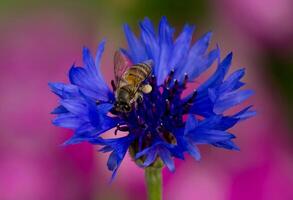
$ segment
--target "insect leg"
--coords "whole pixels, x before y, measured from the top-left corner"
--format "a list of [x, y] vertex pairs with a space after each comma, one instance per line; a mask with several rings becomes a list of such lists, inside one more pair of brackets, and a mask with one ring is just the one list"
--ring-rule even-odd
[[138, 103], [141, 103], [143, 100], [143, 95], [139, 92], [138, 91], [135, 95], [135, 98]]
[[122, 125], [118, 124], [116, 127], [116, 129], [114, 133], [116, 136], [117, 134], [118, 131], [127, 132], [129, 131], [129, 127], [126, 125]]

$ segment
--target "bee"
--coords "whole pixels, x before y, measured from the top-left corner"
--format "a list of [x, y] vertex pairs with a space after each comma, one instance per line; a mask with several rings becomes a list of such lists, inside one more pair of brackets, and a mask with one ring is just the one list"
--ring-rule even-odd
[[137, 100], [143, 101], [143, 93], [146, 94], [151, 93], [152, 89], [151, 85], [144, 83], [152, 72], [152, 61], [149, 60], [138, 64], [131, 65], [129, 61], [124, 54], [120, 51], [116, 51], [114, 57], [114, 66], [115, 84], [114, 82], [115, 88], [115, 98], [114, 109], [119, 112], [126, 113], [131, 112], [133, 104], [137, 105]]

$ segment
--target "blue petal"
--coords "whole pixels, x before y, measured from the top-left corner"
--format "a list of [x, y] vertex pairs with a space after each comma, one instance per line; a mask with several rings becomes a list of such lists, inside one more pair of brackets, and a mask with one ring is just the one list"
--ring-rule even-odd
[[[90, 141], [94, 137], [96, 137], [108, 130], [116, 126], [121, 120], [118, 118], [112, 118], [106, 115], [110, 108], [111, 109], [113, 105], [109, 104], [103, 104], [96, 106], [95, 102], [91, 101], [90, 99], [86, 99], [84, 102], [72, 101], [74, 100], [68, 101], [63, 101], [62, 103], [70, 112], [71, 120], [75, 119], [78, 121], [72, 121], [72, 124], [75, 123], [74, 129], [76, 129], [74, 136], [64, 143], [67, 144], [71, 144], [78, 143], [84, 141]], [[56, 118], [59, 119], [59, 116]]]
[[[87, 135], [90, 139], [93, 135], [99, 134], [99, 130], [96, 129], [98, 128], [93, 127], [91, 123], [87, 122], [85, 122], [85, 123], [78, 127], [75, 131], [75, 135], [78, 136], [82, 136], [84, 139]], [[104, 130], [103, 131], [104, 133]]]
[[100, 66], [101, 62], [101, 58], [103, 54], [105, 46], [106, 41], [104, 40], [98, 45], [95, 58], [95, 68], [93, 68], [95, 74], [97, 74], [98, 79], [103, 81], [105, 84], [106, 86], [106, 83], [102, 75]]
[[96, 106], [95, 102], [91, 101], [88, 99], [87, 98], [88, 108], [88, 117], [91, 124], [97, 129], [97, 133], [95, 134], [100, 134], [114, 127], [120, 122], [122, 120], [116, 117], [111, 117], [107, 116], [108, 111], [113, 107], [113, 105], [107, 103]]
[[189, 77], [190, 81], [197, 77], [203, 72], [207, 69], [209, 68], [216, 58], [218, 58], [219, 54], [218, 48], [210, 52], [207, 56], [205, 55], [204, 55], [208, 47], [210, 38], [211, 38], [211, 33], [207, 33], [193, 45], [189, 52], [187, 59], [187, 62], [182, 69], [178, 70], [175, 75], [175, 77], [181, 81], [183, 80], [185, 72], [186, 73], [187, 73]]
[[98, 84], [94, 82], [96, 81], [92, 79], [92, 75], [88, 75], [87, 70], [84, 68], [72, 66], [69, 72], [69, 74], [70, 82], [73, 84], [89, 90], [98, 91], [98, 88], [94, 87], [94, 86]]
[[198, 58], [193, 64], [188, 67], [188, 69], [186, 73], [189, 75], [189, 79], [192, 80], [193, 80], [196, 78], [210, 67], [214, 61], [218, 58], [219, 54], [219, 53], [218, 49], [214, 49], [206, 56]]
[[162, 147], [160, 148], [158, 148], [158, 154], [161, 158], [164, 163], [171, 172], [174, 172], [175, 171], [175, 167], [173, 159], [172, 159], [170, 151], [169, 152], [166, 148]]
[[206, 51], [209, 45], [211, 37], [212, 37], [212, 33], [210, 32], [208, 32], [205, 34], [199, 39], [197, 41], [191, 49], [192, 53], [195, 55], [204, 54]]
[[154, 144], [149, 147], [145, 148], [141, 151], [137, 152], [135, 156], [135, 159], [139, 159], [141, 157], [145, 155], [150, 151], [153, 149], [157, 149], [155, 148], [157, 145], [158, 144]]
[[87, 141], [90, 139], [86, 136], [87, 137], [83, 137], [83, 135], [73, 135], [70, 139], [66, 140], [62, 145], [62, 146], [66, 146], [76, 144]]
[[60, 104], [70, 112], [76, 115], [82, 114], [83, 115], [87, 114], [87, 109], [84, 101], [83, 101], [79, 99], [63, 99], [65, 100], [61, 100]]
[[155, 70], [155, 74], [157, 74], [157, 85], [161, 85], [164, 81], [170, 71], [170, 66], [169, 68], [168, 63], [170, 56], [170, 55], [173, 45], [173, 34], [174, 30], [170, 27], [167, 21], [166, 17], [163, 17], [160, 22], [159, 27], [159, 39], [160, 51], [159, 62], [156, 66]]
[[252, 110], [250, 110], [252, 107], [252, 105], [247, 107], [246, 108], [232, 116], [235, 118], [238, 118], [240, 120], [244, 120], [256, 115], [256, 111]]
[[156, 37], [156, 34], [154, 26], [151, 20], [147, 17], [145, 17], [141, 22], [140, 24], [142, 25], [149, 30], [151, 34], [155, 37]]
[[68, 113], [68, 110], [65, 110], [67, 109], [62, 106], [59, 106], [55, 108], [51, 113], [52, 114], [57, 114]]
[[199, 144], [210, 144], [218, 142], [220, 142], [232, 139], [233, 138], [235, 138], [235, 136], [224, 131], [215, 130], [211, 130], [202, 128], [198, 128], [193, 131], [190, 131], [188, 134], [189, 138], [191, 138], [194, 143]]
[[[182, 152], [183, 152], [187, 151], [191, 156], [197, 160], [200, 160], [201, 156], [199, 150], [196, 146], [196, 145], [193, 144], [192, 140], [191, 140], [187, 137], [185, 135], [183, 136], [177, 136], [178, 148], [180, 147]], [[179, 134], [178, 132], [177, 134]]]
[[129, 50], [129, 54], [127, 51], [127, 55], [129, 55], [131, 60], [134, 63], [138, 63], [147, 60], [147, 56], [145, 50], [145, 48], [141, 42], [142, 41], [139, 41], [131, 30], [129, 26], [126, 23], [124, 26], [124, 30], [125, 34], [128, 44]]
[[102, 89], [107, 90], [108, 88], [104, 79], [101, 72], [100, 67], [101, 57], [104, 51], [105, 41], [104, 39], [98, 46], [96, 54], [95, 61], [93, 58], [88, 48], [84, 48], [83, 51], [83, 63], [84, 61], [86, 72], [87, 70], [88, 75], [91, 75], [91, 77], [100, 83], [104, 83], [102, 84], [104, 88]]
[[85, 122], [77, 127], [74, 135], [64, 143], [65, 145], [74, 144], [87, 141], [88, 142], [96, 141], [94, 138], [111, 129], [117, 125], [117, 123], [109, 120], [110, 121], [105, 121], [99, 127], [95, 127], [89, 122]]
[[241, 151], [240, 150], [240, 149], [235, 143], [230, 140], [225, 141], [212, 144], [217, 147], [226, 149], [231, 150]]
[[251, 106], [249, 106], [239, 112], [231, 116], [218, 116], [219, 119], [216, 124], [215, 122], [213, 128], [221, 130], [226, 130], [232, 127], [237, 123], [242, 120], [244, 120], [255, 115], [256, 113], [257, 112], [253, 111], [250, 110]]
[[107, 162], [108, 169], [111, 171], [113, 171], [118, 167], [119, 163], [118, 163], [120, 159], [115, 151], [113, 151], [110, 155]]
[[[142, 166], [145, 167], [150, 165], [156, 159], [157, 153], [162, 159], [163, 161], [172, 172], [174, 169], [174, 165], [173, 161], [171, 157], [172, 155], [170, 151], [171, 149], [174, 150], [175, 145], [171, 145], [164, 142], [155, 142], [155, 143], [139, 152], [135, 154], [135, 159], [138, 159], [143, 156], [147, 156], [146, 160], [145, 161]], [[162, 158], [162, 157], [163, 156], [165, 158]], [[169, 159], [170, 157], [171, 161]], [[165, 159], [165, 161], [163, 160], [164, 159]], [[173, 164], [173, 168], [172, 166]]]
[[99, 65], [100, 59], [101, 56], [104, 50], [104, 46], [105, 42], [104, 41], [100, 43], [100, 44], [97, 51], [96, 61], [94, 62], [89, 50], [86, 48], [84, 48], [83, 53], [83, 59], [85, 66], [84, 68], [78, 67], [72, 67], [69, 72], [69, 76], [71, 83], [80, 87], [80, 91], [84, 93], [85, 95], [90, 97], [96, 100], [108, 101], [112, 99], [113, 98], [113, 94], [110, 90], [102, 76]]
[[[90, 73], [97, 74], [97, 70], [95, 66], [95, 63], [93, 59], [89, 49], [85, 47], [83, 49], [82, 55], [83, 53], [83, 61], [85, 65], [85, 69], [87, 69]], [[102, 44], [104, 44], [103, 42]]]
[[168, 64], [168, 68], [176, 70], [180, 70], [180, 66], [182, 66], [182, 61], [186, 58], [190, 45], [192, 39], [192, 35], [194, 31], [195, 27], [193, 26], [185, 25], [181, 34], [179, 35], [174, 44], [173, 50], [172, 51], [170, 60]]
[[78, 96], [80, 96], [79, 90], [77, 86], [69, 84], [59, 83], [48, 83], [49, 86], [53, 92], [57, 95], [62, 98], [70, 98]]
[[[95, 136], [96, 130], [91, 126], [88, 127], [91, 127], [90, 133], [89, 130], [86, 130], [88, 131], [81, 134], [77, 134], [77, 132], [75, 132], [75, 134], [70, 138], [63, 143], [62, 146], [66, 146], [74, 144], [77, 144], [83, 142], [90, 142], [92, 140], [97, 136]], [[85, 125], [80, 125], [83, 126]]]
[[216, 92], [218, 91], [214, 88], [210, 88], [212, 89], [208, 89], [208, 95], [211, 101], [214, 103], [217, 101], [218, 97], [218, 93], [222, 94], [220, 92]]
[[105, 153], [115, 150], [110, 146], [105, 146], [98, 151]]
[[72, 67], [69, 72], [69, 76], [71, 83], [76, 85], [80, 87], [80, 91], [84, 93], [85, 95], [97, 100], [106, 101], [110, 100], [111, 93], [107, 86], [102, 80], [98, 80], [95, 75], [91, 74], [84, 68], [76, 67]]
[[188, 142], [187, 141], [186, 146], [188, 152], [194, 159], [199, 160], [201, 159], [201, 156], [198, 148], [190, 142]]
[[226, 130], [234, 126], [236, 123], [249, 118], [256, 115], [256, 112], [249, 109], [253, 106], [248, 106], [239, 112], [231, 116], [226, 116], [222, 118], [221, 123], [216, 127], [221, 130]]
[[190, 131], [195, 129], [198, 125], [198, 121], [197, 120], [193, 115], [189, 115], [185, 125], [184, 134], [185, 135]]
[[130, 145], [134, 139], [134, 137], [133, 135], [129, 135], [127, 136], [115, 139], [105, 139], [100, 142], [103, 142], [106, 147], [106, 149], [108, 149], [112, 148], [113, 150], [113, 151], [110, 155], [107, 163], [108, 169], [113, 172], [111, 180], [113, 180], [115, 177], [118, 169]]
[[219, 97], [215, 104], [214, 109], [213, 109], [215, 113], [220, 114], [224, 112], [226, 110], [234, 106], [239, 104], [245, 100], [253, 94], [253, 91], [251, 90], [245, 90], [241, 91], [235, 91], [227, 93], [224, 94]]
[[63, 113], [65, 114], [60, 114], [51, 122], [55, 125], [61, 127], [75, 129], [79, 127], [83, 122], [83, 120], [79, 117], [76, 116], [71, 113]]
[[218, 57], [219, 55], [219, 50], [217, 49], [215, 49], [210, 52], [209, 53], [208, 55], [198, 59], [196, 63], [194, 63], [194, 65], [193, 70], [191, 65], [188, 72], [187, 70], [187, 72], [188, 76], [189, 74], [190, 80], [194, 80], [196, 78], [210, 67], [213, 63]]
[[142, 40], [145, 46], [148, 57], [149, 58], [154, 62], [155, 75], [158, 76], [158, 71], [155, 69], [159, 68], [157, 66], [159, 62], [160, 49], [159, 44], [156, 38], [155, 33], [151, 29], [148, 23], [142, 22], [140, 23], [141, 33]]
[[[254, 111], [249, 109], [253, 106], [248, 106], [239, 112], [231, 116], [213, 115], [212, 115], [204, 120], [200, 121], [197, 126], [201, 128], [208, 128], [220, 130], [226, 130], [232, 127], [238, 122], [242, 120], [244, 120], [255, 115], [257, 113]], [[186, 128], [185, 132], [187, 132], [190, 130], [192, 130], [192, 128]], [[189, 125], [186, 125], [186, 127], [189, 127]], [[187, 120], [187, 124], [189, 121], [190, 120]]]
[[147, 167], [153, 163], [156, 159], [157, 157], [157, 153], [156, 149], [151, 149], [146, 155], [145, 162], [144, 160], [143, 167]]
[[239, 120], [239, 118], [233, 117], [227, 116], [229, 117], [222, 117], [220, 121], [213, 127], [216, 129], [223, 130], [223, 131], [228, 129], [234, 126]]
[[220, 115], [214, 115], [201, 121], [200, 122], [198, 126], [199, 127], [204, 128], [208, 128], [212, 129], [216, 127], [220, 122], [221, 124], [222, 116]]
[[219, 90], [220, 93], [233, 91], [238, 89], [244, 85], [245, 84], [239, 81], [245, 74], [245, 69], [239, 69], [231, 74], [223, 83], [220, 87]]
[[213, 103], [209, 97], [206, 91], [204, 92], [198, 92], [198, 94], [195, 101], [190, 110], [190, 113], [200, 115], [206, 117], [208, 117], [214, 114], [213, 109], [214, 104]]
[[[184, 150], [177, 145], [175, 145], [171, 148], [168, 148], [168, 149], [170, 152], [172, 156], [172, 157], [177, 158], [183, 160], [185, 160], [184, 154]], [[178, 143], [178, 140], [177, 141]]]
[[227, 72], [228, 71], [231, 64], [232, 59], [233, 55], [232, 53], [228, 54], [220, 64], [219, 63], [216, 72], [206, 81], [198, 88], [198, 92], [200, 92], [209, 88], [213, 88], [214, 87], [218, 84], [220, 84], [223, 80]]

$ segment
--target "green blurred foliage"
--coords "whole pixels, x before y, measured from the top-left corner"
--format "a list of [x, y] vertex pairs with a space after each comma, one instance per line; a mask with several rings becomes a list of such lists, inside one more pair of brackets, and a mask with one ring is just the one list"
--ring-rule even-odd
[[[267, 54], [266, 60], [268, 61], [270, 73], [276, 86], [280, 91], [282, 93], [282, 97], [285, 103], [285, 104], [281, 106], [285, 109], [284, 111], [288, 116], [288, 125], [289, 125], [292, 131], [293, 127], [293, 123], [292, 125], [293, 117], [293, 79], [292, 81], [293, 75], [293, 61], [292, 57], [288, 56], [289, 57], [283, 57], [278, 54], [275, 51], [271, 50], [273, 51], [268, 51]], [[293, 138], [293, 134], [291, 137]]]
[[[147, 16], [156, 24], [162, 16], [167, 16], [170, 23], [176, 27], [181, 27], [186, 23], [195, 24], [199, 26], [206, 23], [210, 18], [206, 17], [208, 4], [202, 0], [192, 1], [194, 0], [159, 0], [79, 0], [53, 0], [49, 1], [41, 0], [0, 0], [0, 22], [5, 23], [13, 23], [21, 19], [26, 16], [38, 16], [39, 13], [47, 13], [50, 15], [61, 14], [72, 19], [75, 23], [75, 25], [84, 30], [87, 30], [97, 37], [96, 33], [101, 34], [100, 38], [105, 36], [113, 42], [113, 44], [119, 44], [123, 37], [122, 24], [127, 23], [133, 28], [134, 32], [138, 32], [137, 22]], [[116, 36], [121, 34], [121, 39]]]
[[[196, 1], [192, 0], [180, 0], [182, 1], [174, 0], [135, 0], [125, 0], [121, 1], [117, 0], [102, 0], [102, 2], [105, 7], [107, 12], [112, 10], [111, 14], [115, 13], [118, 23], [120, 24], [126, 21], [131, 24], [136, 24], [138, 19], [143, 19], [146, 15], [156, 22], [163, 16], [167, 16], [169, 20], [173, 23], [180, 23], [188, 21], [199, 22], [204, 16], [206, 9], [206, 3], [201, 0]], [[194, 21], [196, 19], [199, 21]]]
[[207, 5], [205, 1], [201, 0], [194, 1], [194, 0], [151, 0], [70, 0], [62, 0], [64, 1], [54, 0], [49, 1], [41, 0], [0, 0], [0, 15], [5, 15], [9, 14], [16, 15], [23, 14], [27, 12], [37, 12], [41, 10], [53, 8], [54, 9], [61, 9], [65, 11], [74, 12], [76, 16], [82, 17], [85, 15], [92, 17], [102, 16], [104, 20], [109, 21], [109, 20], [114, 21], [118, 24], [121, 24], [127, 22], [134, 25], [138, 20], [147, 16], [156, 22], [164, 15], [175, 25], [180, 24], [180, 25], [184, 22], [200, 23], [204, 17], [207, 9]]

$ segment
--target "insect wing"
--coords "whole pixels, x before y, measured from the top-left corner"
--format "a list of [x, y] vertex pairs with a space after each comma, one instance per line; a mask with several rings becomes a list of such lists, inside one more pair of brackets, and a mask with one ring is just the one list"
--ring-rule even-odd
[[118, 50], [118, 51], [115, 52], [114, 59], [114, 67], [115, 83], [117, 87], [118, 85], [120, 80], [125, 71], [131, 66], [131, 62], [129, 60], [122, 52]]

